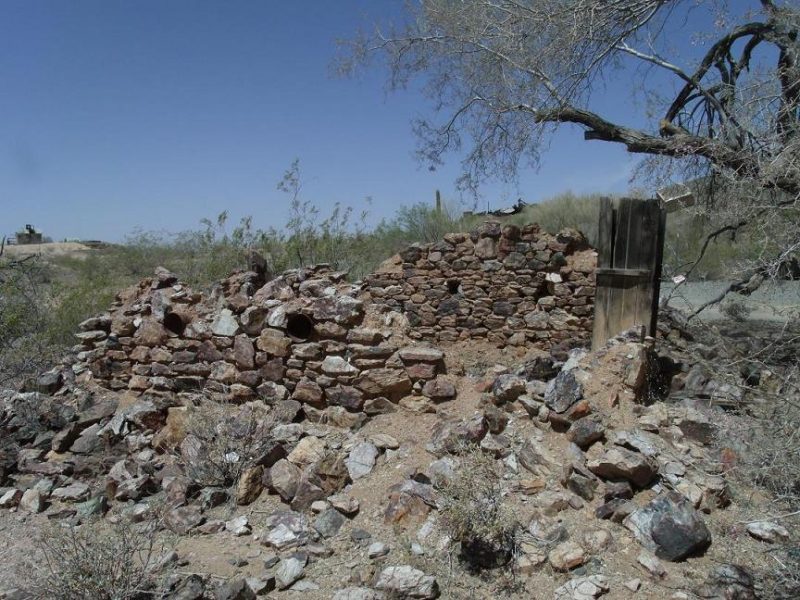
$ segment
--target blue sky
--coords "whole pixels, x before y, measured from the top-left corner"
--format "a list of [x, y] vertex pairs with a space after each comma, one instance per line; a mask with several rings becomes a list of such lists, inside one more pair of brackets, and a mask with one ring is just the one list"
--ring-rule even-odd
[[[431, 109], [427, 100], [413, 91], [385, 96], [381, 72], [372, 72], [354, 81], [330, 77], [330, 63], [336, 52], [335, 39], [353, 36], [357, 29], [402, 12], [401, 0], [208, 1], [204, 0], [0, 0], [0, 234], [9, 234], [25, 223], [33, 223], [53, 237], [119, 240], [136, 228], [177, 232], [198, 226], [199, 220], [227, 209], [234, 220], [251, 214], [257, 227], [279, 226], [287, 219], [288, 201], [274, 186], [294, 158], [300, 159], [306, 182], [306, 196], [324, 209], [339, 201], [361, 209], [365, 197], [372, 196], [372, 220], [390, 216], [400, 205], [432, 200], [436, 187], [452, 200], [459, 166], [457, 156], [433, 174], [415, 161], [410, 119]], [[499, 184], [484, 186], [484, 197], [497, 207], [521, 196], [532, 202], [563, 191], [625, 192], [633, 159], [617, 146], [586, 142], [574, 127], [556, 135], [539, 171], [524, 171], [518, 187]], [[624, 84], [602, 97], [602, 104], [621, 115], [630, 110]]]

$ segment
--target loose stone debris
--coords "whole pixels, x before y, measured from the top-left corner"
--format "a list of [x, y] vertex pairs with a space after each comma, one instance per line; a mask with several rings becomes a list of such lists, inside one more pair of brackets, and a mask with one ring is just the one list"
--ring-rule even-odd
[[[580, 233], [567, 230], [553, 237], [537, 228], [489, 224], [470, 234], [451, 234], [441, 242], [407, 249], [359, 284], [324, 266], [291, 271], [267, 282], [254, 272], [236, 272], [205, 294], [192, 290], [166, 269], [120, 293], [108, 312], [83, 322], [74, 352], [27, 390], [0, 392], [0, 514], [88, 528], [98, 519], [152, 523], [180, 537], [170, 564], [181, 563], [165, 599], [293, 597], [358, 600], [449, 597], [447, 567], [459, 545], [441, 514], [451, 489], [469, 468], [470, 452], [489, 456], [498, 470], [497, 493], [519, 524], [516, 550], [498, 569], [512, 570], [529, 595], [567, 600], [636, 596], [668, 597], [677, 589], [693, 590], [683, 570], [701, 570], [705, 598], [724, 597], [729, 589], [749, 599], [753, 578], [743, 565], [704, 566], [703, 555], [717, 551], [711, 531], [732, 502], [725, 469], [714, 446], [714, 411], [707, 402], [669, 399], [669, 390], [695, 390], [694, 366], [666, 374], [655, 341], [626, 332], [592, 353], [584, 350], [591, 328], [595, 256]], [[771, 521], [751, 521], [743, 541], [756, 548], [790, 539], [791, 531]]]

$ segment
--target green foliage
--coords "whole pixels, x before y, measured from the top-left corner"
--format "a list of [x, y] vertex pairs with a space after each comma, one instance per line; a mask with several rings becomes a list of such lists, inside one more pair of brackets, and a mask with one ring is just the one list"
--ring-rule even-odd
[[[348, 273], [354, 281], [373, 271], [383, 261], [413, 242], [433, 243], [449, 232], [468, 231], [488, 218], [481, 214], [462, 214], [450, 205], [438, 207], [422, 203], [399, 207], [395, 215], [367, 231], [369, 198], [358, 213], [355, 207], [335, 204], [327, 213], [305, 195], [299, 161], [293, 161], [276, 188], [286, 195], [291, 214], [282, 228], [257, 229], [249, 216], [232, 225], [229, 213], [223, 210], [215, 219], [203, 219], [197, 229], [174, 234], [136, 230], [123, 244], [109, 246], [82, 256], [59, 256], [16, 263], [0, 258], [0, 380], [33, 373], [74, 342], [73, 334], [80, 321], [105, 309], [119, 290], [151, 275], [158, 265], [177, 273], [183, 282], [202, 289], [227, 276], [234, 270], [247, 268], [246, 253], [253, 248], [266, 258], [272, 273], [323, 262]], [[600, 194], [578, 195], [568, 192], [524, 208], [519, 214], [501, 218], [501, 222], [517, 224], [539, 223], [544, 230], [555, 233], [566, 227], [582, 230], [591, 244], [596, 244]], [[763, 232], [741, 229], [734, 238], [719, 236], [710, 243], [702, 261], [692, 272], [692, 278], [726, 278], [747, 260], [773, 251], [774, 240]], [[685, 211], [670, 214], [667, 229], [664, 276], [685, 273], [699, 254], [706, 236], [721, 225], [707, 216], [714, 213]], [[786, 213], [787, 220], [797, 217], [794, 213]]]

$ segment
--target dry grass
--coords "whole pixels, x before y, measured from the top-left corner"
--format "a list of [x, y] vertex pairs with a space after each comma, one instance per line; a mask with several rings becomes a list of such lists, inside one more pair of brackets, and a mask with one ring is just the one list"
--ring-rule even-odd
[[253, 405], [238, 407], [203, 398], [198, 406], [191, 407], [186, 422], [186, 437], [181, 447], [180, 460], [188, 477], [202, 486], [230, 486], [236, 484], [244, 471], [271, 442], [271, 431], [275, 424], [268, 407]]
[[519, 525], [505, 498], [507, 491], [504, 486], [501, 473], [494, 459], [489, 455], [474, 447], [466, 449], [461, 453], [460, 464], [454, 479], [444, 484], [441, 491], [441, 522], [444, 530], [452, 540], [460, 544], [460, 558], [471, 567], [477, 569], [496, 567], [506, 564], [513, 558]]
[[115, 524], [106, 520], [79, 526], [53, 526], [44, 531], [37, 544], [44, 559], [31, 567], [35, 576], [26, 577], [28, 593], [37, 600], [136, 600], [157, 597], [164, 575], [158, 569], [157, 560], [164, 550], [157, 537], [158, 521], [136, 524], [120, 518]]

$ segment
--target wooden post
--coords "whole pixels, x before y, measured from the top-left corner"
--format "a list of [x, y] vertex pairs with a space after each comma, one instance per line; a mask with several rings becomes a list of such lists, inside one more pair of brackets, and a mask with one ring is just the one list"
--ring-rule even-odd
[[633, 327], [641, 327], [643, 335], [655, 335], [666, 219], [666, 214], [657, 201], [627, 198], [617, 199], [601, 198], [598, 237], [598, 267], [596, 271], [596, 292], [592, 348], [599, 348], [610, 338]]

